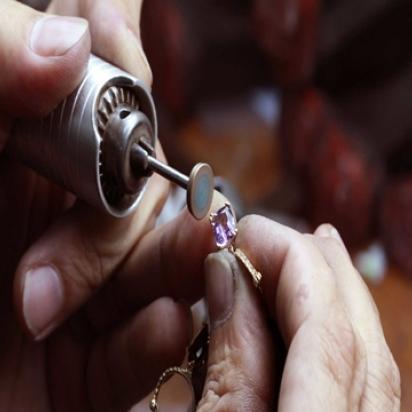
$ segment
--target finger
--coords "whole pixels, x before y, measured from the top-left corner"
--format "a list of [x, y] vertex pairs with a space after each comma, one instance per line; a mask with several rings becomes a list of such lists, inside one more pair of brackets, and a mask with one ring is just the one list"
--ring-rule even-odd
[[[207, 255], [216, 249], [210, 224], [208, 218], [197, 222], [185, 208], [179, 216], [170, 222], [151, 231], [144, 236], [118, 270], [116, 276], [99, 294], [89, 305], [88, 310], [91, 322], [98, 328], [104, 328], [162, 296], [167, 296], [193, 303], [204, 295], [203, 263]], [[225, 204], [226, 199], [216, 191], [212, 203], [211, 210], [216, 210]]]
[[[335, 299], [336, 283], [322, 255], [309, 239], [292, 229], [262, 217], [252, 216], [240, 220], [238, 227], [238, 234], [236, 240], [236, 246], [243, 250], [257, 269], [263, 274], [262, 285], [263, 292], [273, 317], [277, 320], [281, 331], [286, 343], [290, 343], [296, 331], [308, 316], [314, 312], [322, 314], [324, 309], [324, 305], [330, 305]], [[318, 287], [317, 283], [320, 279], [325, 287]], [[307, 299], [308, 295], [312, 299]]]
[[163, 179], [155, 175], [149, 181], [147, 190], [137, 210], [132, 216], [122, 219], [113, 218], [82, 204], [77, 205], [46, 231], [36, 243], [30, 247], [21, 260], [17, 270], [14, 284], [16, 308], [22, 322], [28, 333], [38, 340], [45, 337], [94, 294], [96, 290], [104, 284], [112, 273], [123, 260], [140, 237], [154, 225], [156, 216], [160, 211], [167, 193], [168, 183]]
[[311, 238], [264, 218], [252, 216], [240, 221], [236, 245], [243, 250], [263, 276], [263, 290], [268, 304], [277, 317], [282, 333], [289, 348], [282, 381], [279, 403], [279, 411], [318, 410], [351, 410], [360, 404], [366, 373], [365, 351], [362, 340], [354, 329], [342, 298], [338, 291], [336, 276]]
[[209, 411], [268, 411], [274, 409], [274, 394], [275, 390], [273, 344], [267, 325], [263, 309], [257, 291], [253, 289], [252, 283], [248, 276], [240, 267], [233, 255], [225, 251], [211, 255], [207, 258], [205, 266], [206, 276], [206, 295], [208, 304], [210, 321], [210, 337], [207, 374], [202, 398], [197, 408], [198, 412]]
[[314, 241], [324, 256], [329, 265], [336, 274], [339, 290], [343, 297], [352, 323], [361, 337], [365, 346], [368, 368], [364, 396], [363, 410], [372, 411], [380, 408], [384, 410], [399, 410], [400, 404], [400, 379], [399, 370], [395, 362], [385, 339], [377, 307], [366, 285], [353, 265], [349, 255], [337, 230], [332, 225], [321, 225], [314, 233]]
[[[15, 297], [18, 313], [27, 331], [38, 340], [44, 337], [90, 297], [93, 292], [104, 283], [112, 272], [120, 263], [143, 233], [154, 225], [154, 221], [165, 200], [169, 185], [158, 177], [152, 177], [139, 210], [133, 217], [121, 220], [106, 217], [85, 206], [80, 206], [68, 214], [45, 234], [25, 255], [19, 266], [15, 283]], [[91, 22], [93, 41], [94, 47], [102, 47], [101, 56], [108, 59], [141, 77], [139, 62], [136, 52], [122, 52], [123, 48], [127, 49], [130, 39], [121, 42], [114, 34], [123, 33], [123, 27], [127, 22], [118, 20], [130, 15], [134, 24], [139, 24], [133, 18], [133, 12], [127, 13], [129, 7], [135, 10], [136, 18], [140, 16], [140, 2], [122, 2], [113, 0], [105, 2], [94, 1], [77, 3], [77, 6], [57, 1], [51, 6], [51, 11], [79, 13]], [[138, 63], [132, 67], [127, 67], [126, 57]], [[160, 159], [164, 157], [159, 144], [156, 150]], [[107, 49], [109, 43], [112, 56], [106, 55]], [[106, 30], [110, 26], [114, 30]], [[63, 249], [65, 254], [60, 254]]]
[[137, 315], [131, 324], [127, 325], [107, 338], [103, 338], [97, 345], [92, 354], [88, 370], [88, 379], [90, 390], [90, 397], [94, 410], [111, 412], [126, 410], [150, 392], [154, 387], [158, 378], [165, 369], [172, 366], [180, 365], [184, 358], [186, 347], [189, 345], [192, 333], [191, 326], [191, 315], [189, 307], [183, 307], [167, 298], [162, 298], [154, 303]]
[[327, 223], [318, 227], [314, 234], [313, 241], [323, 255], [325, 260], [335, 273], [339, 291], [343, 298], [353, 321], [359, 329], [359, 333], [366, 332], [365, 337], [371, 334], [373, 339], [383, 336], [383, 331], [381, 325], [377, 308], [367, 287], [358, 272], [354, 267], [349, 254], [337, 230], [332, 226]]
[[152, 73], [146, 57], [143, 51], [140, 34], [140, 19], [142, 4], [142, 0], [108, 0], [103, 2], [98, 0], [69, 2], [60, 0], [54, 0], [49, 9], [52, 12], [58, 14], [68, 14], [78, 15], [85, 18], [89, 21], [93, 42], [93, 52], [101, 57], [114, 64], [119, 66], [143, 81], [147, 86], [151, 86], [152, 80]]
[[[125, 411], [151, 391], [161, 373], [168, 367], [181, 364], [192, 335], [192, 324], [190, 308], [163, 297], [142, 310], [121, 326], [99, 337], [82, 356], [84, 361], [80, 369], [78, 363], [68, 359], [65, 352], [68, 348], [68, 336], [60, 333], [52, 337], [50, 371], [53, 382], [67, 382], [64, 384], [55, 384], [53, 392], [53, 404], [58, 411], [91, 410], [102, 412], [112, 412]], [[79, 380], [82, 383], [79, 394]], [[63, 369], [65, 373], [64, 379], [62, 375]], [[75, 400], [80, 404], [74, 404]]]
[[86, 69], [90, 50], [90, 36], [87, 22], [83, 19], [51, 16], [43, 14], [12, 0], [3, 0], [0, 5], [0, 65], [2, 69], [2, 75], [0, 79], [0, 109], [11, 117], [18, 117], [47, 114], [78, 85]]

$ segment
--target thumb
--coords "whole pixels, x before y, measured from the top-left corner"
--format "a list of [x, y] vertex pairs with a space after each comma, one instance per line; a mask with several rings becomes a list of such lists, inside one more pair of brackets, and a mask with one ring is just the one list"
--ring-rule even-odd
[[239, 411], [254, 411], [258, 412], [272, 410], [274, 401], [274, 366], [273, 345], [259, 297], [248, 276], [239, 265], [234, 256], [225, 250], [208, 256], [205, 264], [206, 276], [206, 295], [209, 309], [210, 327], [210, 337], [208, 361], [208, 369], [202, 398], [198, 407], [198, 412]]
[[[90, 37], [87, 20], [69, 17], [60, 17], [43, 14], [12, 0], [2, 0], [0, 6], [0, 65], [2, 72], [0, 79], [0, 107], [1, 117], [9, 119], [18, 117], [46, 115], [50, 111], [79, 84], [86, 68], [90, 51]], [[4, 126], [4, 120], [0, 124]]]

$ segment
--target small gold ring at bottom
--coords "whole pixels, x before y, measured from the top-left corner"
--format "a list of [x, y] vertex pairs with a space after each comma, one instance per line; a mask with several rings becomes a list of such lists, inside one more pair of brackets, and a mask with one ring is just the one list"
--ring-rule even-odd
[[185, 379], [191, 390], [192, 394], [192, 400], [191, 404], [188, 408], [188, 411], [195, 411], [195, 397], [192, 382], [191, 380], [192, 376], [192, 369], [193, 365], [189, 364], [187, 368], [177, 367], [173, 367], [169, 368], [163, 372], [158, 381], [151, 400], [150, 403], [150, 410], [153, 412], [159, 412], [158, 397], [161, 389], [165, 382], [170, 379], [174, 375], [179, 375]]

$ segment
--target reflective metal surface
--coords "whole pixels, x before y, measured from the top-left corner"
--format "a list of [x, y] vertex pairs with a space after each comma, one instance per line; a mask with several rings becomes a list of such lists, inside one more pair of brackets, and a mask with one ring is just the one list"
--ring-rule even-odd
[[[107, 99], [109, 89], [126, 90], [133, 98], [118, 102], [122, 104], [128, 103], [129, 110], [139, 110], [146, 116], [150, 123], [153, 135], [150, 143], [154, 147], [157, 131], [155, 108], [150, 93], [142, 82], [123, 71], [92, 55], [84, 80], [70, 96], [68, 96], [46, 119], [29, 121], [25, 120], [16, 122], [7, 152], [44, 176], [63, 186], [86, 202], [117, 217], [127, 216], [137, 207], [145, 186], [145, 180], [139, 183], [137, 192], [132, 194], [123, 187], [110, 187], [110, 181], [105, 181], [105, 165], [102, 157], [104, 130], [102, 123], [101, 106]], [[108, 196], [116, 190], [116, 202]], [[132, 136], [123, 136], [126, 140]], [[129, 128], [129, 133], [134, 130]]]

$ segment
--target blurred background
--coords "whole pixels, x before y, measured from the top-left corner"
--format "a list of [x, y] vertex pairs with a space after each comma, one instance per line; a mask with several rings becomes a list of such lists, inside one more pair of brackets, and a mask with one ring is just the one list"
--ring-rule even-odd
[[337, 227], [352, 252], [356, 265], [366, 278], [379, 307], [387, 339], [401, 370], [403, 389], [402, 410], [412, 411], [412, 33], [412, 2], [408, 0], [170, 0], [145, 0], [142, 21], [143, 43], [154, 73], [154, 93], [159, 112], [160, 137], [170, 163], [186, 171], [197, 161], [208, 161], [223, 180], [223, 189], [235, 204], [238, 214], [258, 212], [303, 230], [312, 230], [321, 222], [329, 222]]
[[[322, 222], [329, 222], [337, 227], [351, 251], [356, 265], [365, 277], [379, 307], [387, 339], [401, 370], [403, 389], [402, 411], [412, 410], [412, 78], [412, 1], [406, 0], [232, 0], [145, 0], [142, 20], [142, 38], [154, 75], [154, 94], [158, 109], [160, 137], [170, 163], [186, 172], [198, 161], [207, 161], [222, 178], [218, 184], [236, 206], [238, 215], [256, 212], [309, 232]], [[33, 6], [48, 2], [32, 0]]]

